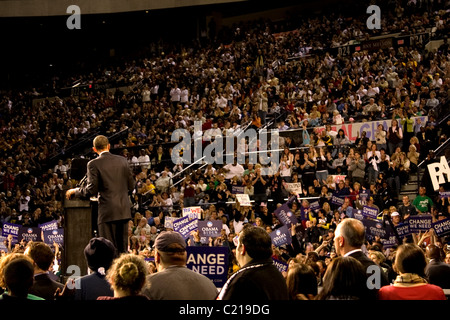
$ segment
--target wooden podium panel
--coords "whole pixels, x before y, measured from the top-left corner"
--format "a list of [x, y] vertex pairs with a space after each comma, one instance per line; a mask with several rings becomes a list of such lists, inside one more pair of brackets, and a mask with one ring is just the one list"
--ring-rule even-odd
[[[66, 274], [69, 266], [73, 265], [78, 266], [82, 276], [87, 274], [88, 268], [84, 254], [84, 249], [93, 236], [92, 217], [92, 210], [90, 200], [75, 199], [71, 200], [64, 199], [65, 216], [64, 217], [64, 251], [62, 257], [62, 275]], [[72, 275], [70, 271], [68, 276]]]

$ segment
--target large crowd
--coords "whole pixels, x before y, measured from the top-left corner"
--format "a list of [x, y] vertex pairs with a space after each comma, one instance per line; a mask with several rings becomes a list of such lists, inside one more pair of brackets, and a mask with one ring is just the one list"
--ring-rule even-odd
[[[334, 230], [343, 219], [354, 217], [352, 208], [361, 209], [364, 204], [379, 208], [379, 219], [390, 219], [396, 225], [417, 214], [432, 214], [433, 222], [450, 217], [450, 200], [444, 193], [436, 193], [427, 179], [423, 178], [418, 194], [411, 199], [401, 195], [401, 186], [410, 182], [409, 175], [418, 173], [420, 162], [436, 162], [433, 151], [448, 139], [449, 121], [440, 123], [436, 108], [447, 103], [450, 80], [450, 60], [447, 38], [437, 50], [428, 52], [423, 44], [418, 43], [405, 47], [356, 52], [348, 56], [330, 54], [330, 48], [342, 45], [353, 39], [363, 40], [382, 31], [368, 29], [353, 19], [335, 13], [319, 17], [301, 17], [283, 22], [259, 21], [240, 24], [222, 32], [220, 41], [193, 42], [192, 47], [169, 51], [170, 45], [152, 45], [149, 56], [92, 74], [59, 79], [61, 86], [81, 77], [83, 83], [97, 84], [108, 83], [115, 87], [128, 86], [129, 90], [80, 90], [79, 96], [32, 101], [40, 96], [39, 89], [3, 95], [0, 104], [0, 221], [34, 227], [53, 220], [64, 226], [63, 192], [78, 182], [71, 175], [72, 157], [67, 155], [72, 146], [96, 131], [118, 137], [110, 150], [128, 158], [136, 179], [136, 189], [131, 195], [133, 215], [129, 225], [129, 252], [152, 257], [154, 242], [159, 233], [168, 228], [164, 217], [181, 217], [183, 208], [197, 206], [202, 208], [202, 220], [222, 220], [223, 226], [222, 237], [202, 241], [196, 232], [192, 233], [191, 245], [227, 246], [234, 251], [233, 239], [247, 223], [263, 227], [270, 233], [282, 225], [272, 212], [288, 200], [291, 211], [303, 222], [291, 228], [293, 242], [292, 246], [274, 247], [274, 257], [286, 262], [292, 261], [312, 266], [320, 284], [327, 266], [336, 255], [333, 244]], [[262, 165], [247, 162], [222, 165], [199, 163], [187, 169], [186, 163], [172, 163], [172, 133], [177, 129], [187, 129], [195, 136], [194, 121], [202, 121], [202, 131], [215, 135], [237, 134], [248, 128], [269, 128], [298, 133], [299, 140], [280, 135], [280, 167], [273, 175], [261, 175]], [[418, 33], [433, 29], [436, 37], [448, 34], [448, 15], [444, 4], [433, 3], [434, 7], [389, 0], [392, 11], [381, 20], [383, 33]], [[362, 132], [354, 142], [341, 130], [332, 130], [337, 125], [370, 120], [392, 120], [388, 129], [380, 125], [371, 140]], [[395, 248], [385, 249], [379, 238], [365, 244], [370, 255], [386, 269], [392, 281], [392, 260]], [[438, 237], [431, 232], [415, 234], [405, 240], [424, 246], [435, 243], [449, 258], [447, 239]], [[23, 251], [24, 243], [10, 244], [5, 237], [3, 254]], [[249, 196], [252, 206], [240, 206], [236, 198], [237, 189]], [[294, 195], [288, 184], [301, 181], [302, 192]], [[358, 195], [365, 190], [371, 191], [366, 203]], [[309, 210], [309, 203], [319, 201], [320, 210]], [[346, 200], [341, 206], [331, 202], [333, 196]], [[237, 269], [236, 261], [231, 261], [230, 273]], [[419, 121], [422, 116], [428, 117], [424, 124]], [[336, 175], [345, 177], [340, 180], [332, 179]]]

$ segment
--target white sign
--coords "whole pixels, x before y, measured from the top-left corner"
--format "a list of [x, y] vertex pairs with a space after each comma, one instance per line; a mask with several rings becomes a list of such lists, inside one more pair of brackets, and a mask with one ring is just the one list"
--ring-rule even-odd
[[248, 194], [237, 194], [235, 195], [237, 200], [241, 206], [251, 206], [251, 204], [250, 199]]
[[287, 191], [292, 193], [296, 195], [302, 194], [302, 188], [301, 183], [286, 183], [286, 189]]
[[429, 164], [427, 165], [433, 186], [435, 192], [439, 189], [439, 185], [442, 184], [446, 183], [446, 181], [444, 175], [448, 176], [447, 177], [447, 181], [450, 182], [450, 168], [447, 161], [445, 156], [441, 156], [440, 161], [439, 163], [435, 163]]

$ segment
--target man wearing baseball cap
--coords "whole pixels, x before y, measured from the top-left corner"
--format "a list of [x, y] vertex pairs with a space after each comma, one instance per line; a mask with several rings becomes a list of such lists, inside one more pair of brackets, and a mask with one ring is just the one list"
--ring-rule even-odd
[[182, 236], [178, 232], [172, 231], [162, 231], [155, 240], [155, 263], [157, 268], [157, 272], [148, 276], [148, 286], [142, 293], [153, 300], [214, 300], [218, 293], [217, 289], [211, 280], [205, 276], [191, 270], [186, 267], [187, 256], [186, 247], [186, 243]]

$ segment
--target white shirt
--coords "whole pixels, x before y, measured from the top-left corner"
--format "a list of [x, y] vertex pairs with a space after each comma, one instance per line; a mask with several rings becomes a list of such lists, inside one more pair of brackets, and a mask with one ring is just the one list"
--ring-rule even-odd
[[345, 254], [344, 253], [344, 257], [346, 257], [356, 252], [361, 251], [362, 253], [362, 249], [357, 249], [350, 251]]

